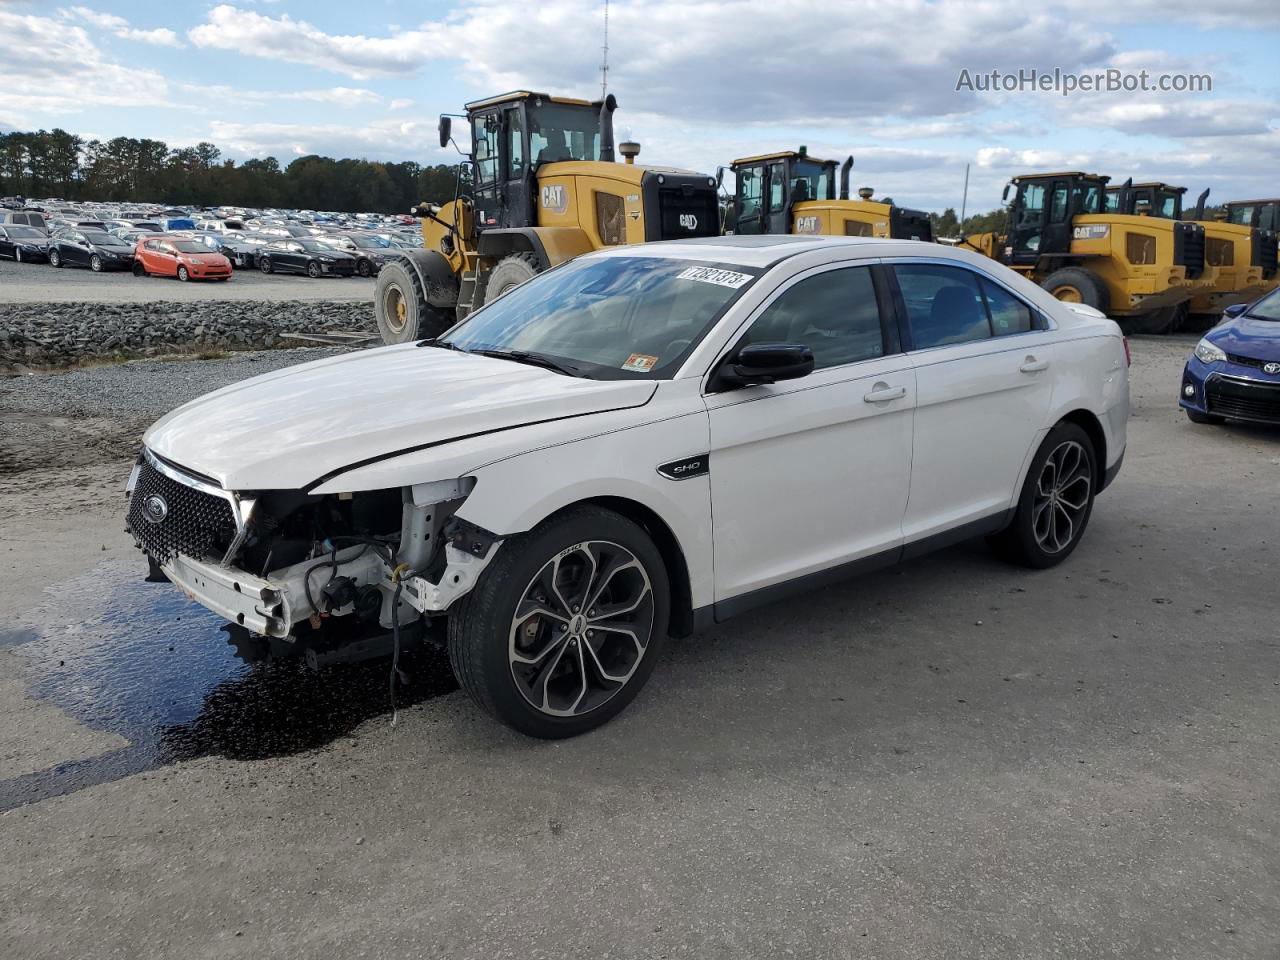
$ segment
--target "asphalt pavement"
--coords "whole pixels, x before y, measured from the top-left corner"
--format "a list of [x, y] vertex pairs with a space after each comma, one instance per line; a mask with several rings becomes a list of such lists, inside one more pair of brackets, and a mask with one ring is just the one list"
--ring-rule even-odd
[[568, 742], [532, 742], [492, 723], [456, 691], [438, 657], [416, 661], [393, 725], [383, 662], [313, 674], [245, 666], [213, 621], [166, 586], [140, 583], [145, 567], [120, 530], [124, 460], [11, 474], [2, 486], [9, 506], [0, 521], [0, 744], [0, 956], [17, 958], [734, 958], [1267, 958], [1280, 957], [1280, 599], [1275, 580], [1280, 530], [1280, 429], [1192, 426], [1176, 408], [1179, 369], [1194, 339], [1133, 341], [1134, 413], [1124, 471], [1098, 502], [1084, 541], [1065, 565], [1040, 573], [1005, 566], [976, 542], [766, 609], [667, 648], [647, 688], [615, 722]]

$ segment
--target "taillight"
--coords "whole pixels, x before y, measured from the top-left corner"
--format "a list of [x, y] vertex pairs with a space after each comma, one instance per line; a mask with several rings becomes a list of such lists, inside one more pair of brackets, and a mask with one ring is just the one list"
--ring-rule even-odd
[[1131, 367], [1132, 362], [1130, 346], [1127, 337], [1122, 338], [1126, 362], [1126, 367]]

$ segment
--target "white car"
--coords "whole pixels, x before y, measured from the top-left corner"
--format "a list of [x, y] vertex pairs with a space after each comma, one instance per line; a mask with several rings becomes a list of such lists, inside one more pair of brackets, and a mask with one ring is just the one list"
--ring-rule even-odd
[[527, 281], [434, 340], [374, 349], [296, 366], [239, 383], [188, 403], [151, 426], [131, 482], [129, 525], [140, 544], [172, 582], [205, 606], [253, 631], [307, 647], [338, 617], [362, 618], [373, 632], [446, 615], [448, 651], [460, 682], [486, 711], [527, 735], [562, 738], [596, 727], [621, 710], [649, 676], [663, 641], [777, 599], [969, 537], [988, 534], [1006, 555], [1039, 568], [1059, 563], [1079, 544], [1097, 495], [1121, 468], [1129, 403], [1127, 348], [1116, 324], [1087, 307], [1064, 304], [1014, 272], [966, 250], [905, 241], [771, 236], [717, 238], [614, 248], [586, 255]]

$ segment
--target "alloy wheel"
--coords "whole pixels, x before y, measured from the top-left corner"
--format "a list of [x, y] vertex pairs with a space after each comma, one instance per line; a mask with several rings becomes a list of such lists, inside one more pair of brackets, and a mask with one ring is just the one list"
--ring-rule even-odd
[[387, 286], [384, 296], [384, 313], [388, 327], [397, 334], [404, 330], [408, 321], [407, 307], [403, 293], [397, 284], [392, 283]]
[[561, 717], [580, 716], [601, 707], [625, 687], [640, 664], [651, 641], [655, 612], [653, 588], [645, 566], [630, 550], [612, 541], [582, 541], [561, 551], [545, 563], [524, 590], [511, 621], [508, 648], [512, 677], [525, 700], [541, 713]]
[[16, 246], [15, 247], [14, 252], [14, 256], [15, 262], [21, 262], [22, 260], [21, 248]]
[[93, 255], [90, 259], [90, 267], [93, 272], [102, 272], [102, 261], [97, 255]]
[[1038, 479], [1032, 510], [1032, 528], [1037, 544], [1048, 554], [1060, 553], [1071, 545], [1080, 530], [1089, 506], [1092, 483], [1092, 465], [1088, 454], [1080, 443], [1074, 440], [1068, 440], [1058, 445], [1045, 461]]

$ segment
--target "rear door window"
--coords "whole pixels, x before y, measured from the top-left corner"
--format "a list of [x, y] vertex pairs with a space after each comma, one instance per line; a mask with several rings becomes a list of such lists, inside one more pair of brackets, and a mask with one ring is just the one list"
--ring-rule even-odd
[[988, 339], [992, 334], [983, 293], [976, 275], [965, 269], [943, 265], [922, 263], [894, 265], [894, 270], [907, 312], [914, 350], [958, 344]]
[[992, 333], [997, 337], [1012, 334], [1029, 332], [1039, 328], [1038, 317], [1027, 304], [997, 284], [984, 278], [979, 281], [987, 303]]

